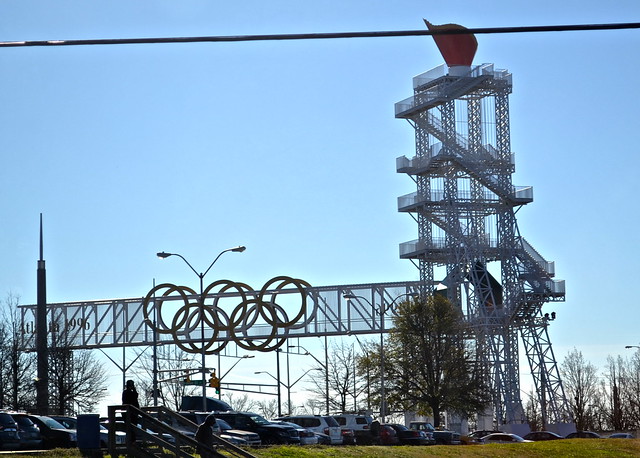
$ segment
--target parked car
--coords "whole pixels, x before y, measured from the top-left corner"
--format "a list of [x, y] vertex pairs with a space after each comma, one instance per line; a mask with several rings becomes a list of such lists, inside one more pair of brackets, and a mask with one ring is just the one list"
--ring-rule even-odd
[[384, 424], [379, 426], [378, 445], [395, 445], [399, 444], [399, 439], [395, 429], [389, 425]]
[[341, 427], [341, 433], [343, 441], [342, 444], [345, 445], [356, 445], [356, 442], [355, 433], [353, 429], [345, 427]]
[[[178, 414], [190, 421], [197, 426], [202, 424], [211, 413], [207, 412], [180, 411]], [[215, 434], [221, 434], [221, 428], [217, 423], [213, 426], [213, 430]], [[195, 428], [193, 431], [189, 430], [181, 431], [185, 434], [194, 437], [195, 435]], [[175, 428], [179, 425], [169, 425]], [[183, 429], [178, 427], [177, 429]]]
[[292, 416], [278, 417], [277, 420], [290, 422], [319, 433], [329, 436], [333, 445], [339, 445], [343, 443], [343, 439], [340, 426], [334, 417], [321, 415], [296, 415]]
[[533, 441], [527, 440], [515, 434], [509, 433], [493, 433], [481, 438], [485, 444], [496, 443], [529, 443]]
[[[223, 423], [227, 428], [228, 430], [232, 430], [231, 426], [226, 423], [222, 420], [216, 418], [216, 421], [212, 428], [215, 434], [224, 440], [238, 446], [248, 446], [249, 445], [247, 438], [252, 437], [254, 441], [253, 445], [260, 445], [261, 443], [259, 436], [257, 434], [246, 431], [235, 431], [238, 433], [245, 433], [243, 438], [240, 434], [236, 435], [226, 434], [223, 428]], [[180, 414], [196, 425], [202, 424], [210, 413], [203, 413], [203, 415], [196, 414], [192, 412], [180, 412]], [[171, 425], [176, 429], [186, 436], [196, 438], [194, 437], [198, 427], [187, 429], [178, 425]]]
[[273, 424], [258, 414], [247, 412], [224, 411], [226, 412], [216, 412], [216, 418], [220, 418], [225, 421], [234, 428], [254, 432], [259, 434], [263, 445], [270, 444], [299, 444], [300, 440], [298, 432], [295, 428], [289, 426]]
[[247, 445], [252, 446], [258, 446], [262, 444], [259, 434], [254, 432], [241, 430], [232, 428], [226, 421], [220, 418], [216, 418], [216, 421], [221, 430], [221, 436], [223, 439], [227, 439], [227, 437], [234, 437], [245, 441]]
[[541, 441], [552, 440], [565, 439], [556, 433], [549, 431], [533, 431], [523, 436], [524, 439], [532, 441]]
[[491, 430], [478, 430], [470, 433], [461, 437], [462, 443], [467, 444], [482, 444], [482, 438], [488, 435], [494, 433], [501, 432], [503, 431]]
[[232, 410], [231, 406], [222, 400], [210, 397], [206, 397], [205, 400], [206, 406], [204, 405], [202, 396], [182, 396], [180, 411], [204, 411], [208, 412], [217, 411], [230, 411]]
[[[333, 416], [334, 418], [340, 426], [352, 429], [354, 432], [356, 443], [360, 445], [365, 445], [373, 443], [373, 438], [370, 432], [370, 426], [373, 420], [371, 416], [367, 415], [353, 414], [340, 414]], [[344, 433], [343, 438], [344, 440]]]
[[435, 443], [432, 433], [423, 431], [411, 430], [404, 425], [396, 424], [388, 424], [388, 426], [394, 429], [401, 445], [434, 445]]
[[460, 435], [458, 432], [439, 429], [435, 429], [433, 425], [429, 422], [423, 421], [412, 421], [409, 425], [409, 429], [410, 429], [428, 432], [432, 432], [437, 445], [459, 445], [462, 443]]
[[[321, 445], [332, 445], [332, 441], [331, 437], [327, 435], [322, 433], [314, 432], [318, 439], [318, 444]], [[342, 436], [341, 438], [341, 444], [342, 442]]]
[[315, 433], [311, 430], [300, 426], [296, 424], [291, 422], [281, 421], [272, 421], [272, 423], [282, 425], [289, 426], [293, 427], [297, 429], [300, 440], [300, 445], [316, 445], [318, 442], [318, 438]]
[[602, 437], [600, 435], [594, 432], [590, 431], [576, 431], [565, 436], [566, 439], [580, 438], [597, 439]]
[[[99, 426], [100, 444], [100, 448], [107, 448], [109, 439], [108, 435], [109, 431], [104, 425], [100, 424]], [[121, 445], [126, 443], [126, 433], [122, 431], [115, 431], [115, 441], [117, 445]]]
[[634, 439], [634, 438], [633, 434], [627, 433], [615, 433], [610, 435], [609, 434], [608, 438], [613, 438], [630, 439]]
[[18, 425], [13, 417], [8, 413], [4, 412], [0, 412], [0, 448], [4, 450], [18, 450], [21, 445], [18, 430]]
[[61, 424], [64, 428], [68, 429], [72, 429], [77, 431], [77, 418], [67, 416], [49, 415], [49, 417], [55, 420]]
[[[50, 417], [58, 422], [68, 429], [77, 431], [77, 427], [78, 421], [76, 417], [66, 416], [51, 415]], [[103, 425], [99, 425], [100, 447], [104, 448], [108, 447], [108, 429]], [[125, 444], [126, 440], [126, 433], [120, 431], [116, 431], [115, 436], [116, 444]]]
[[43, 447], [47, 449], [60, 448], [75, 448], [77, 445], [77, 435], [76, 430], [66, 428], [61, 424], [55, 420], [47, 416], [34, 415], [28, 414], [15, 414], [19, 416], [23, 415], [27, 416], [40, 430], [43, 440]]
[[43, 439], [39, 428], [26, 416], [16, 415], [11, 417], [17, 422], [20, 445], [20, 449], [29, 450], [38, 449], [42, 447]]

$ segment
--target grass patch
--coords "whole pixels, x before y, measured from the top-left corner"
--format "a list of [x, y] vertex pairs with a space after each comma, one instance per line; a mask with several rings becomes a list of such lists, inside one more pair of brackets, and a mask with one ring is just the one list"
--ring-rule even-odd
[[[352, 458], [421, 458], [426, 456], [441, 457], [484, 457], [488, 458], [515, 457], [534, 457], [538, 458], [557, 457], [563, 458], [602, 457], [640, 457], [640, 439], [572, 439], [518, 444], [498, 444], [459, 446], [395, 446], [391, 447], [379, 446], [278, 446], [250, 449], [250, 452], [259, 458], [325, 458], [329, 457]], [[58, 449], [45, 453], [31, 454], [27, 452], [10, 455], [15, 458], [33, 457], [48, 458], [79, 458], [83, 455], [76, 449]]]
[[425, 456], [444, 457], [484, 457], [488, 458], [501, 457], [565, 457], [570, 458], [587, 457], [640, 457], [640, 439], [573, 439], [517, 444], [496, 444], [460, 446], [396, 446], [392, 447], [370, 446], [345, 446], [341, 447], [319, 446], [294, 447], [286, 446], [263, 448], [250, 451], [259, 458], [287, 458], [291, 457], [312, 458], [338, 457], [343, 458], [421, 458]]

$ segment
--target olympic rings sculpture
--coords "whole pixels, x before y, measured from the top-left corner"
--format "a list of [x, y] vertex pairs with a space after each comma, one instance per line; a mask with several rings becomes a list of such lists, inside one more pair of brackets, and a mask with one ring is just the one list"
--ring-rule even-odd
[[[225, 348], [228, 343], [232, 341], [242, 348], [248, 350], [267, 352], [279, 348], [286, 340], [290, 330], [305, 327], [315, 316], [318, 307], [316, 301], [308, 314], [307, 294], [306, 289], [312, 287], [306, 281], [285, 276], [271, 278], [256, 294], [247, 284], [228, 280], [220, 280], [210, 284], [200, 295], [191, 288], [168, 283], [160, 284], [149, 291], [142, 304], [146, 324], [159, 333], [172, 335], [176, 345], [185, 352], [194, 353], [216, 354]], [[292, 285], [295, 294], [300, 296], [299, 309], [291, 319], [284, 307], [276, 302], [279, 294], [291, 292], [282, 289]], [[229, 314], [223, 308], [223, 304], [237, 299], [238, 303]], [[258, 326], [268, 329], [267, 335], [252, 336], [252, 331]], [[164, 315], [172, 315], [168, 317], [163, 315], [163, 308], [171, 310]], [[211, 304], [204, 303], [211, 298]], [[210, 335], [205, 336], [205, 328]]]

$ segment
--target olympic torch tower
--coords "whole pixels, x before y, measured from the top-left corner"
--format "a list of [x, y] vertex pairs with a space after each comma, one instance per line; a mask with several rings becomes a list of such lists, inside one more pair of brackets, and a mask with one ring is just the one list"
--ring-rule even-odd
[[[519, 379], [519, 343], [521, 339], [532, 374], [545, 425], [570, 421], [568, 408], [547, 328], [556, 315], [542, 312], [544, 303], [564, 300], [564, 281], [554, 280], [554, 264], [545, 260], [520, 234], [515, 214], [520, 207], [533, 201], [532, 187], [515, 187], [511, 181], [516, 166], [510, 145], [509, 106], [508, 97], [512, 90], [512, 75], [505, 70], [495, 70], [492, 64], [471, 65], [477, 45], [476, 38], [457, 25], [435, 26], [427, 23], [447, 64], [413, 78], [413, 96], [395, 105], [395, 117], [405, 119], [415, 128], [416, 156], [410, 159], [404, 156], [397, 159], [397, 171], [409, 175], [417, 185], [417, 191], [398, 199], [398, 211], [410, 213], [418, 223], [418, 239], [400, 245], [400, 258], [411, 260], [418, 267], [423, 295], [444, 294], [460, 308], [471, 329], [478, 364], [483, 367], [493, 395], [493, 419], [498, 426], [525, 423]], [[457, 34], [437, 34], [454, 29]]]

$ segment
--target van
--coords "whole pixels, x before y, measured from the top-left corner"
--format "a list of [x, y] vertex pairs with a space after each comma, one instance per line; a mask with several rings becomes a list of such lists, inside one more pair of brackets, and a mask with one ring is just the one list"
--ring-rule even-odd
[[[203, 396], [182, 396], [180, 411], [196, 411], [203, 412]], [[232, 410], [230, 405], [219, 399], [208, 397], [206, 397], [206, 408], [204, 412], [223, 411], [228, 411]]]
[[300, 427], [308, 429], [316, 433], [324, 434], [329, 436], [332, 445], [341, 445], [343, 442], [341, 428], [337, 421], [332, 416], [310, 415], [296, 415], [292, 416], [289, 416], [277, 418], [277, 420], [290, 422], [299, 425]]
[[355, 435], [356, 443], [360, 445], [373, 443], [373, 437], [371, 433], [370, 428], [373, 419], [370, 415], [356, 414], [339, 414], [333, 416], [341, 427], [349, 428], [353, 430]]

